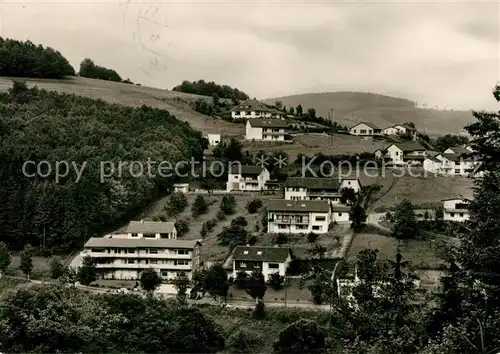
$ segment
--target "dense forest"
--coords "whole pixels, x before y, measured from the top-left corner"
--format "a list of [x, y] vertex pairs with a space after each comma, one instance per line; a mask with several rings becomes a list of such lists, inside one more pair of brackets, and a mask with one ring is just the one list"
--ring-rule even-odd
[[75, 71], [68, 61], [60, 52], [48, 47], [44, 47], [41, 45], [36, 45], [29, 41], [24, 42], [0, 37], [0, 76], [21, 77], [46, 78], [60, 79], [64, 76], [75, 76]]
[[[20, 249], [27, 243], [37, 246], [45, 244], [48, 249], [63, 252], [76, 249], [89, 237], [116, 225], [144, 207], [169, 186], [170, 181], [157, 176], [156, 165], [152, 163], [151, 173], [147, 173], [146, 159], [150, 158], [154, 162], [166, 160], [174, 164], [181, 159], [200, 158], [208, 143], [199, 132], [192, 130], [188, 124], [178, 120], [167, 111], [147, 107], [133, 108], [110, 104], [103, 101], [46, 91], [36, 88], [28, 89], [23, 82], [15, 82], [9, 92], [0, 94], [0, 199], [4, 205], [0, 209], [0, 226], [1, 238], [13, 249]], [[129, 164], [122, 168], [121, 177], [118, 168], [119, 161], [136, 161], [144, 163], [144, 174], [137, 173], [139, 165]], [[101, 181], [103, 167], [111, 167], [112, 162], [116, 171], [113, 175], [105, 170], [109, 177]], [[54, 171], [58, 163], [63, 176], [56, 178]], [[80, 179], [74, 167], [81, 169], [85, 166]], [[30, 160], [34, 163], [23, 165]], [[66, 165], [69, 172], [64, 172]]]
[[216, 95], [220, 98], [232, 99], [241, 100], [245, 100], [250, 97], [244, 92], [226, 85], [219, 85], [212, 81], [206, 82], [203, 80], [194, 81], [192, 82], [185, 80], [179, 85], [174, 87], [172, 90], [186, 93], [195, 94], [206, 96], [211, 96]]
[[119, 74], [115, 70], [109, 69], [105, 67], [97, 65], [90, 59], [86, 58], [81, 63], [79, 72], [79, 76], [84, 77], [103, 80], [119, 82], [123, 81]]

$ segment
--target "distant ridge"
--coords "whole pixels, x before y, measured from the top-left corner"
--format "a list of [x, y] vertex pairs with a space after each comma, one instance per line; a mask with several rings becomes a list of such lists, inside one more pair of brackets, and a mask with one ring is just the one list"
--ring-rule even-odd
[[276, 101], [280, 101], [287, 107], [302, 105], [304, 112], [309, 108], [315, 108], [317, 115], [327, 118], [332, 117], [333, 120], [343, 125], [351, 126], [361, 121], [371, 122], [382, 128], [404, 122], [414, 122], [419, 131], [432, 136], [448, 134], [459, 134], [463, 127], [474, 120], [471, 111], [446, 111], [434, 109], [428, 109], [417, 107], [415, 102], [407, 99], [393, 97], [375, 93], [339, 91], [341, 92], [308, 93], [265, 99], [265, 103], [272, 104]]

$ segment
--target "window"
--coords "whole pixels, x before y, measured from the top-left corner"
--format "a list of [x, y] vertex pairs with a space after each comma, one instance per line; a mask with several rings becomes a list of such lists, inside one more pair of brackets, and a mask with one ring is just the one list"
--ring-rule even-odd
[[288, 225], [284, 224], [279, 224], [278, 227], [280, 229], [287, 229], [288, 227]]
[[279, 264], [273, 263], [269, 263], [268, 266], [269, 269], [279, 269]]
[[242, 262], [241, 261], [240, 266], [241, 268], [245, 268], [246, 267], [246, 263]]
[[248, 251], [244, 251], [243, 254], [247, 255], [248, 253]]
[[127, 249], [127, 253], [135, 253], [135, 249]]
[[185, 274], [185, 272], [176, 272], [176, 276], [179, 277], [186, 275]]
[[360, 132], [360, 134], [366, 134], [367, 131], [365, 129], [361, 129]]
[[462, 217], [465, 215], [462, 213], [459, 214], [461, 218]]
[[189, 265], [189, 261], [187, 260], [174, 260], [174, 265], [178, 265], [176, 266], [183, 265]]
[[353, 130], [353, 133], [356, 134], [356, 130]]
[[320, 226], [316, 225], [312, 227], [313, 230], [320, 231], [322, 228], [322, 226]]
[[460, 174], [460, 169], [455, 169], [455, 174]]
[[138, 237], [138, 233], [131, 233], [131, 237]]
[[324, 216], [316, 216], [315, 220], [318, 221], [325, 221], [326, 219], [326, 217]]
[[295, 228], [299, 230], [304, 230], [308, 228], [308, 226], [306, 225], [296, 225]]
[[180, 249], [179, 249], [177, 253], [177, 254], [182, 255], [188, 255], [189, 253], [189, 251], [188, 250]]
[[455, 213], [450, 213], [450, 217], [454, 217]]
[[152, 254], [157, 254], [158, 253], [158, 249], [149, 249], [149, 253]]
[[339, 211], [338, 216], [342, 216], [342, 214], [344, 213], [340, 212]]
[[157, 264], [157, 260], [153, 259], [152, 259], [148, 261], [150, 262], [148, 263], [153, 264]]
[[105, 249], [101, 248], [93, 248], [92, 247], [91, 252], [101, 253], [105, 252]]
[[143, 236], [145, 238], [156, 238], [156, 234], [152, 233], [144, 233]]
[[351, 185], [351, 181], [348, 181], [348, 185]]
[[127, 262], [129, 264], [135, 264], [135, 260], [131, 259], [128, 259]]
[[161, 275], [165, 277], [167, 277], [169, 273], [168, 272], [167, 270], [161, 270]]
[[262, 251], [258, 251], [257, 254], [258, 255], [262, 255]]

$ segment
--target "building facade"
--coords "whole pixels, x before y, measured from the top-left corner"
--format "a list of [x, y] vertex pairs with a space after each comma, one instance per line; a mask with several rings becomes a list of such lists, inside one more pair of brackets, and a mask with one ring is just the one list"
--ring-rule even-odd
[[309, 178], [289, 177], [285, 183], [285, 200], [327, 200], [333, 203], [340, 203], [341, 191], [344, 188], [351, 188], [357, 193], [361, 187], [359, 179], [353, 178], [346, 178], [342, 179], [338, 178]]
[[250, 274], [254, 271], [260, 271], [264, 276], [267, 280], [272, 274], [277, 273], [281, 276], [285, 276], [287, 268], [288, 268], [292, 260], [292, 255], [289, 248], [275, 247], [238, 246], [233, 251], [232, 255], [233, 263], [233, 270], [232, 275], [235, 280], [238, 273], [243, 272]]
[[382, 130], [372, 123], [364, 122], [360, 122], [349, 129], [350, 134], [360, 136], [367, 136], [380, 135]]
[[246, 127], [246, 133], [245, 140], [268, 141], [284, 141], [288, 126], [284, 120], [278, 119], [253, 119], [251, 120], [247, 120]]
[[267, 107], [265, 104], [254, 99], [249, 99], [234, 107], [231, 111], [231, 117], [234, 119], [241, 119], [276, 118], [278, 119], [283, 118], [283, 113], [274, 109]]
[[236, 191], [261, 191], [266, 189], [266, 182], [270, 180], [270, 175], [269, 171], [265, 168], [257, 166], [241, 165], [237, 164], [231, 166], [228, 174], [228, 180], [226, 184], [226, 188], [227, 192]]
[[316, 233], [324, 233], [328, 232], [330, 223], [332, 222], [332, 212], [328, 201], [312, 200], [299, 201], [287, 200], [269, 200], [266, 205], [268, 217], [268, 233], [292, 233], [296, 234], [313, 232]]
[[208, 134], [207, 137], [210, 146], [216, 146], [220, 144], [221, 140], [221, 135], [219, 134]]
[[448, 221], [464, 222], [469, 219], [468, 201], [464, 199], [460, 198], [454, 198], [452, 199], [443, 200], [443, 210], [444, 208], [443, 220]]

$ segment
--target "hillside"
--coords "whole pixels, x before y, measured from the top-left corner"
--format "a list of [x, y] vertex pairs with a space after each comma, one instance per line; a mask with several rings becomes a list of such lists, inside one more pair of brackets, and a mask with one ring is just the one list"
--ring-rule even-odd
[[[448, 133], [458, 134], [465, 125], [473, 121], [472, 113], [468, 111], [444, 111], [433, 109], [416, 108], [413, 102], [409, 100], [371, 93], [353, 92], [332, 92], [330, 93], [315, 93], [294, 95], [267, 99], [262, 101], [271, 104], [278, 100], [283, 102], [286, 107], [301, 105], [305, 111], [309, 108], [315, 108], [318, 115], [328, 118], [330, 109], [334, 109], [334, 120], [342, 125], [351, 126], [360, 121], [372, 122], [381, 128], [403, 122], [413, 122], [420, 131], [431, 136], [442, 135]], [[353, 116], [351, 120], [346, 117]]]
[[[204, 134], [211, 133], [220, 133], [227, 136], [236, 136], [244, 134], [244, 126], [208, 117], [192, 110], [187, 103], [200, 99], [212, 100], [208, 97], [135, 85], [80, 77], [68, 77], [63, 80], [41, 79], [24, 79], [29, 87], [37, 86], [41, 89], [63, 93], [74, 94], [95, 99], [101, 99], [108, 102], [131, 107], [149, 106], [153, 108], [166, 109], [178, 119], [189, 123], [193, 129], [198, 130]], [[0, 77], [0, 92], [4, 92], [12, 86], [12, 78]]]

